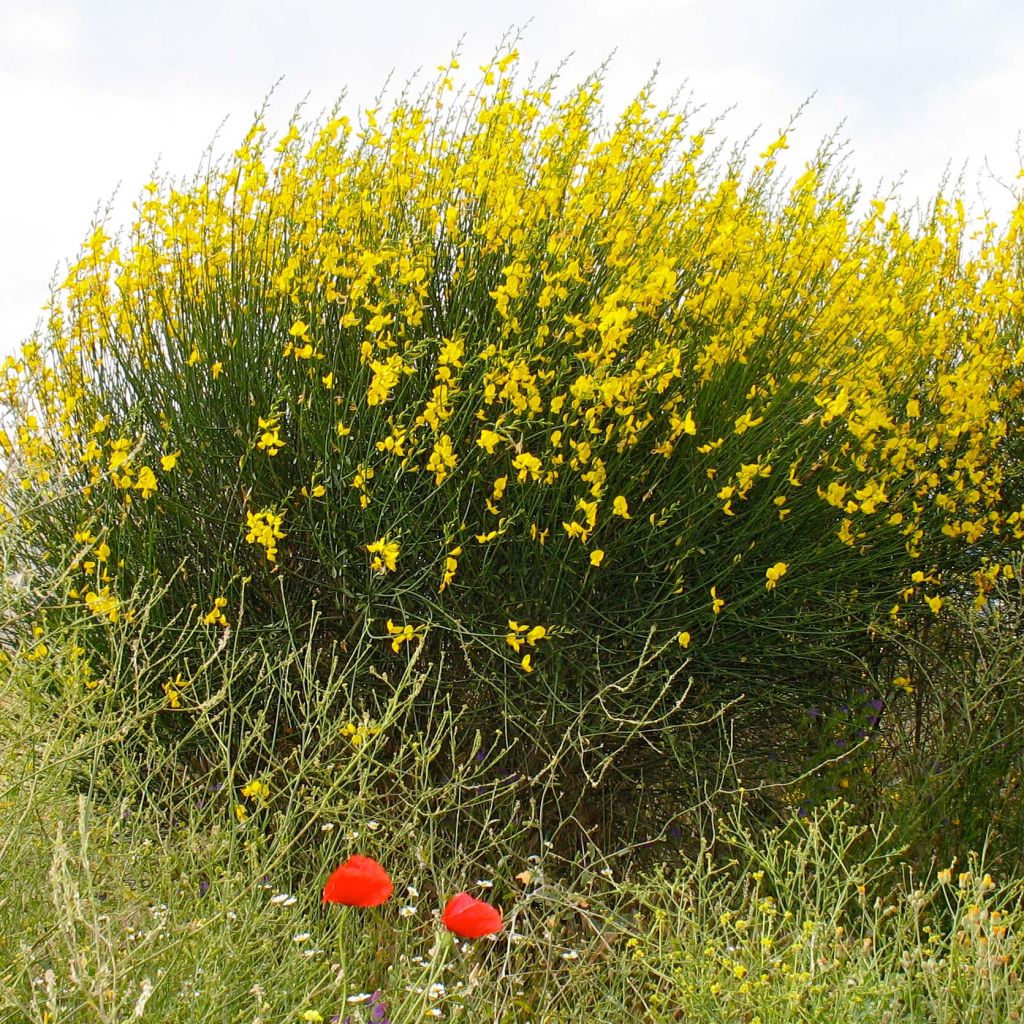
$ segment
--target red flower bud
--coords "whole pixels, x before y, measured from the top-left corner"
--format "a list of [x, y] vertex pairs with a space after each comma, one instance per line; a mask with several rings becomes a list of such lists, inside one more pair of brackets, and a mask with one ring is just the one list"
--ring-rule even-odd
[[393, 892], [393, 883], [381, 865], [371, 858], [354, 855], [335, 869], [326, 882], [323, 892], [323, 903], [337, 903], [350, 906], [367, 907], [377, 906], [386, 902]]
[[500, 911], [491, 905], [462, 891], [449, 900], [442, 914], [441, 921], [447, 929], [462, 938], [473, 939], [496, 933], [502, 929], [502, 917]]

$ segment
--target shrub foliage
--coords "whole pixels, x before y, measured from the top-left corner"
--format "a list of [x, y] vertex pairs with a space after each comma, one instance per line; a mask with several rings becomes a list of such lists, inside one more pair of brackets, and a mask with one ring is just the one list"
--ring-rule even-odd
[[[655, 690], [680, 667], [716, 699], [741, 687], [765, 708], [828, 690], [827, 658], [837, 649], [870, 650], [878, 624], [940, 613], [944, 600], [988, 593], [1023, 534], [1020, 460], [1022, 331], [1021, 206], [1003, 232], [990, 225], [972, 239], [961, 202], [941, 197], [920, 217], [878, 197], [860, 206], [829, 142], [793, 181], [777, 165], [785, 133], [755, 159], [717, 145], [687, 107], [658, 108], [646, 87], [613, 124], [604, 119], [598, 77], [570, 90], [519, 74], [515, 52], [505, 52], [467, 92], [453, 62], [423, 92], [350, 118], [338, 109], [313, 124], [296, 119], [274, 140], [258, 119], [239, 146], [187, 181], [153, 180], [142, 190], [134, 224], [117, 236], [97, 224], [50, 304], [46, 328], [4, 366], [5, 448], [17, 484], [7, 506], [23, 523], [20, 557], [43, 574], [52, 612], [91, 620], [90, 671], [99, 676], [110, 631], [130, 628], [137, 587], [161, 591], [146, 613], [150, 625], [200, 623], [210, 630], [310, 626], [324, 646], [372, 638], [383, 664], [404, 660], [420, 641], [484, 702], [527, 710], [530, 723], [563, 705], [577, 707], [604, 677], [644, 663]], [[171, 684], [168, 702], [188, 706], [188, 689]], [[624, 685], [621, 712], [640, 698]]]

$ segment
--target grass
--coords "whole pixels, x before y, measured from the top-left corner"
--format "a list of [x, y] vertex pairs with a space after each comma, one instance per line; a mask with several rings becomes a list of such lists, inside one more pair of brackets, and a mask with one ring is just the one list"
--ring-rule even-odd
[[[244, 710], [230, 701], [230, 662], [223, 687], [192, 710], [190, 730], [171, 743], [160, 734], [167, 701], [141, 699], [130, 711], [103, 685], [88, 689], [72, 676], [74, 632], [46, 637], [46, 657], [12, 659], [2, 688], [0, 806], [0, 1020], [37, 1022], [386, 1020], [402, 1022], [434, 1017], [472, 1021], [985, 1021], [1018, 1019], [1024, 950], [1018, 936], [1024, 882], [986, 874], [986, 857], [963, 852], [961, 862], [914, 868], [896, 822], [865, 823], [856, 805], [821, 802], [808, 813], [755, 818], [749, 794], [711, 796], [677, 820], [693, 827], [603, 849], [545, 826], [543, 803], [559, 798], [557, 771], [532, 779], [504, 775], [500, 747], [466, 728], [467, 712], [432, 699], [431, 668], [412, 664], [383, 707], [361, 705], [358, 678], [343, 666], [316, 674], [302, 645], [260, 653], [257, 670], [283, 701], [289, 687], [317, 687], [321, 716], [285, 737], [271, 708]], [[355, 851], [385, 863], [397, 886], [392, 901], [371, 911], [321, 905], [321, 886], [334, 865]], [[438, 924], [438, 907], [462, 889], [502, 906], [506, 928], [493, 940], [459, 943]], [[119, 694], [146, 665], [140, 652], [127, 650]], [[240, 794], [256, 778], [269, 787], [266, 799]], [[219, 758], [206, 754], [213, 736], [221, 737]]]

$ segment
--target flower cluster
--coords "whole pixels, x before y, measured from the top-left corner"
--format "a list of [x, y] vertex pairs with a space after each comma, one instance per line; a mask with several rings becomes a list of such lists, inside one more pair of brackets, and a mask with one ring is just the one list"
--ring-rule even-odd
[[267, 561], [272, 563], [276, 561], [278, 552], [277, 541], [284, 538], [285, 534], [281, 529], [284, 516], [269, 509], [254, 513], [248, 511], [247, 518], [248, 531], [245, 538], [247, 542], [260, 545], [264, 548]]
[[[94, 227], [49, 306], [45, 330], [2, 365], [0, 447], [28, 504], [32, 556], [44, 551], [53, 578], [109, 627], [139, 579], [166, 582], [166, 613], [239, 596], [240, 580], [279, 573], [292, 609], [317, 609], [325, 623], [357, 613], [379, 621], [431, 620], [435, 643], [458, 642], [522, 675], [541, 669], [529, 632], [504, 629], [506, 621], [544, 622], [551, 664], [600, 659], [601, 671], [634, 665], [655, 632], [678, 663], [681, 632], [695, 672], [759, 678], [892, 620], [943, 614], [951, 596], [972, 593], [983, 604], [1024, 536], [1024, 474], [1016, 412], [1024, 384], [1019, 260], [1024, 204], [1004, 229], [988, 224], [973, 236], [962, 203], [939, 195], [923, 222], [886, 199], [855, 205], [826, 148], [791, 182], [776, 164], [786, 137], [722, 166], [692, 110], [658, 106], [646, 87], [614, 121], [605, 118], [598, 78], [564, 95], [518, 74], [516, 54], [506, 53], [452, 109], [449, 70], [417, 99], [401, 96], [386, 114], [337, 115], [274, 140], [258, 120], [237, 147], [190, 183], [149, 182], [125, 233]], [[73, 532], [89, 522], [117, 558], [68, 556]], [[271, 622], [281, 606], [267, 595], [246, 607]]]

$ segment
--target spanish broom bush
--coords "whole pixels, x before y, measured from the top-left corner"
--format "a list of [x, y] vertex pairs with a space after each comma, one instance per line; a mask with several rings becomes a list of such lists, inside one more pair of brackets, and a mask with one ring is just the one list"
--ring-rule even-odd
[[[427, 88], [371, 110], [293, 122], [275, 139], [258, 117], [239, 145], [187, 180], [155, 179], [144, 186], [130, 227], [96, 224], [50, 305], [45, 328], [4, 365], [5, 452], [15, 479], [5, 503], [19, 523], [17, 559], [33, 566], [48, 616], [91, 623], [80, 651], [84, 678], [118, 688], [108, 657], [124, 633], [178, 653], [151, 682], [171, 710], [188, 711], [218, 638], [310, 631], [323, 656], [364, 649], [379, 675], [365, 675], [368, 693], [401, 670], [414, 647], [445, 668], [443, 684], [491, 725], [554, 736], [601, 689], [591, 725], [635, 723], [744, 696], [760, 723], [830, 697], [837, 684], [836, 652], [870, 653], [881, 625], [941, 614], [944, 602], [985, 598], [1024, 535], [1021, 477], [1022, 247], [1024, 208], [973, 235], [961, 201], [941, 196], [917, 216], [880, 197], [862, 203], [829, 141], [794, 179], [778, 165], [786, 133], [757, 156], [721, 147], [688, 106], [658, 106], [647, 86], [615, 121], [605, 117], [598, 76], [570, 89], [519, 73], [516, 52], [503, 52], [467, 87], [453, 60]], [[210, 639], [189, 653], [179, 642], [191, 630]], [[258, 701], [258, 674], [243, 684]]]

